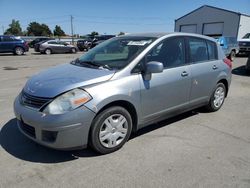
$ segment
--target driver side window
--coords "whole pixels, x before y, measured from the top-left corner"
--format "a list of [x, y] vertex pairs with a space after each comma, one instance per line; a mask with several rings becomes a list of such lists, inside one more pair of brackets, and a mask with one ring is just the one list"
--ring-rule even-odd
[[166, 68], [170, 68], [184, 65], [185, 63], [185, 47], [184, 38], [180, 37], [173, 37], [175, 38], [170, 38], [165, 40], [159, 44], [150, 51], [146, 57], [146, 61], [148, 62], [153, 61], [157, 61], [163, 63], [163, 66]]
[[173, 37], [175, 38], [170, 38], [163, 41], [151, 49], [149, 53], [136, 65], [132, 71], [132, 73], [138, 73], [145, 69], [145, 64], [149, 62], [154, 61], [160, 62], [163, 64], [164, 68], [172, 68], [185, 65], [185, 42], [183, 37]]

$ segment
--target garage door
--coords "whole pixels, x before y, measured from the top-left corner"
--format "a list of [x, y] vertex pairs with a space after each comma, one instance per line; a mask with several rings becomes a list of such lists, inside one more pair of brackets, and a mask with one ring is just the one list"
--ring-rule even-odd
[[197, 33], [197, 25], [193, 24], [194, 25], [181, 25], [180, 28], [180, 32], [193, 33]]
[[224, 23], [222, 22], [218, 22], [220, 23], [207, 23], [203, 24], [203, 33], [204, 35], [213, 36], [221, 36], [223, 33], [223, 29]]

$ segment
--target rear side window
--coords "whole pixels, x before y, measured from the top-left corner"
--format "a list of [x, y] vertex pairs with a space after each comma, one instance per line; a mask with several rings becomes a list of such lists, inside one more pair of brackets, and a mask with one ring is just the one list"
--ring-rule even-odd
[[14, 41], [12, 37], [6, 36], [5, 35], [2, 39], [2, 41], [6, 42], [13, 41]]
[[208, 40], [196, 38], [190, 38], [188, 41], [189, 52], [190, 62], [194, 63], [198, 62], [202, 62], [210, 60], [214, 60], [218, 59], [217, 51], [217, 47], [216, 43]]
[[190, 54], [190, 61], [192, 62], [196, 62], [207, 61], [208, 59], [208, 53], [206, 41], [202, 39], [196, 38], [190, 38], [188, 41], [189, 50]]
[[208, 49], [209, 60], [214, 60], [218, 59], [217, 51], [217, 47], [216, 43], [211, 41], [207, 41], [207, 45]]
[[52, 42], [48, 42], [48, 44], [59, 44], [55, 41], [50, 41]]

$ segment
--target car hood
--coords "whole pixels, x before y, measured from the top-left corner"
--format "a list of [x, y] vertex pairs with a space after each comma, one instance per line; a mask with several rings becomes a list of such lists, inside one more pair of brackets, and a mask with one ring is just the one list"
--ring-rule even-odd
[[108, 70], [104, 69], [96, 69], [78, 66], [70, 64], [66, 64], [54, 67], [35, 75], [28, 80], [23, 90], [28, 94], [34, 96], [48, 98], [52, 98], [60, 94], [75, 88], [82, 87], [88, 85], [106, 81], [110, 79], [115, 73], [115, 71]]

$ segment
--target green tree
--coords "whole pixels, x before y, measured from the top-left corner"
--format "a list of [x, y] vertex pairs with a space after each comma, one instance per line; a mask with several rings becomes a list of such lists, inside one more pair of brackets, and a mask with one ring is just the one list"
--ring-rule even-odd
[[60, 26], [56, 25], [54, 31], [53, 30], [54, 36], [59, 36], [57, 37], [64, 36], [65, 36], [65, 32], [62, 30]]
[[118, 33], [118, 36], [125, 35], [125, 33], [121, 31], [121, 32]]
[[22, 35], [22, 30], [20, 24], [18, 20], [13, 19], [11, 23], [10, 25], [9, 23], [9, 27], [4, 34], [11, 35]]
[[93, 33], [92, 31], [90, 35], [93, 36], [99, 35], [99, 33], [95, 31], [93, 31]]
[[40, 24], [36, 22], [31, 22], [27, 28], [27, 34], [30, 36], [48, 36], [52, 35], [52, 33], [48, 26], [45, 24]]

